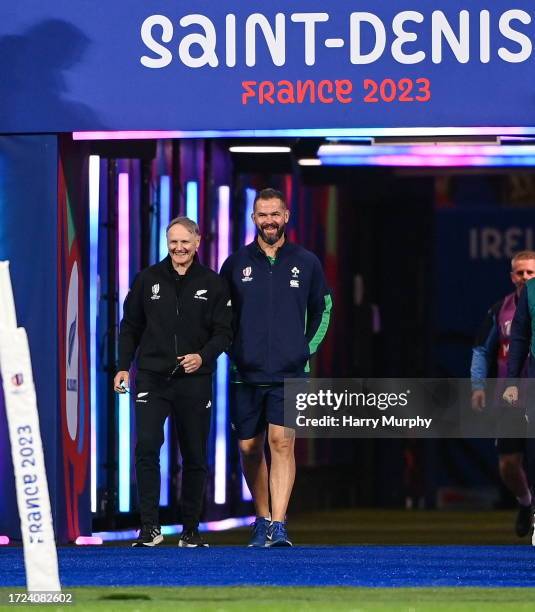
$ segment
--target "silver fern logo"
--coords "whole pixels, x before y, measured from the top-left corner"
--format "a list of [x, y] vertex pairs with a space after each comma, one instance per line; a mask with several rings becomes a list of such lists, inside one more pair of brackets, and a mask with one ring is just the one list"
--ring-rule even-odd
[[292, 287], [299, 288], [299, 277], [300, 271], [295, 265], [291, 270], [292, 277], [290, 280], [290, 286]]
[[69, 368], [71, 365], [73, 352], [74, 348], [74, 344], [76, 339], [76, 330], [77, 318], [76, 315], [69, 328], [68, 339], [68, 357], [67, 361]]
[[151, 299], [154, 300], [159, 300], [161, 296], [159, 295], [160, 285], [158, 284], [156, 284], [152, 286], [152, 294]]

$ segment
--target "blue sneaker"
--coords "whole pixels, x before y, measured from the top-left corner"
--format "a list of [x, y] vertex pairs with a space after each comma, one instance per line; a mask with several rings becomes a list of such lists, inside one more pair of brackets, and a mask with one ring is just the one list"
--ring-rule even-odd
[[287, 531], [285, 522], [273, 521], [268, 529], [266, 545], [268, 547], [291, 547], [292, 543], [289, 539]]
[[262, 517], [258, 517], [251, 526], [252, 528], [252, 532], [248, 547], [265, 547], [266, 543], [268, 529], [270, 525], [270, 521], [267, 519]]

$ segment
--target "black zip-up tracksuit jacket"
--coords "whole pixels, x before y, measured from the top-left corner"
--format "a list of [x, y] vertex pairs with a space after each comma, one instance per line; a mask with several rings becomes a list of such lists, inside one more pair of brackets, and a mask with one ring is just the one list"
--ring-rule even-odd
[[[120, 325], [118, 370], [128, 371], [138, 348], [137, 364], [139, 369], [167, 376], [176, 368], [178, 356], [194, 353], [200, 354], [203, 364], [194, 374], [210, 374], [214, 370], [216, 358], [229, 347], [232, 339], [232, 312], [228, 285], [217, 273], [202, 265], [195, 259], [184, 276], [179, 276], [172, 266], [171, 260], [168, 255], [164, 260], [143, 270], [136, 278], [125, 300], [123, 318]], [[184, 376], [184, 371], [180, 367], [175, 375]]]

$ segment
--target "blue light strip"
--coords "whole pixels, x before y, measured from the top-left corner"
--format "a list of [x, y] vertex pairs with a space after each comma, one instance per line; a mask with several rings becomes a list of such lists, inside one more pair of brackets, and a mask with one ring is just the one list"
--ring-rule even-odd
[[118, 400], [119, 418], [119, 512], [130, 512], [130, 430], [131, 426], [130, 421], [130, 394], [126, 393], [119, 396]]
[[459, 156], [429, 157], [411, 155], [401, 156], [362, 156], [355, 155], [351, 156], [345, 156], [321, 158], [323, 166], [380, 166], [403, 167], [515, 167], [535, 167], [535, 156], [520, 156], [516, 157], [508, 156], [479, 157], [471, 156], [463, 157]]
[[[256, 518], [253, 516], [245, 516], [247, 517], [229, 518], [218, 521], [213, 521], [199, 524], [199, 530], [203, 532], [213, 532], [222, 531], [247, 526]], [[96, 532], [92, 534], [93, 537], [101, 539], [108, 542], [115, 541], [123, 541], [137, 538], [138, 532], [134, 530], [124, 530], [126, 531], [104, 532]], [[163, 535], [173, 535], [182, 533], [183, 525], [178, 524], [176, 525], [162, 526], [161, 530]]]
[[168, 253], [166, 230], [170, 220], [171, 200], [171, 189], [170, 176], [164, 175], [160, 177], [160, 186], [159, 209], [160, 213], [159, 234], [159, 254], [160, 260], [165, 258]]
[[[246, 200], [245, 223], [245, 244], [250, 244], [255, 239], [256, 231], [256, 227], [252, 219], [252, 215], [254, 210], [254, 201], [257, 193], [255, 189], [247, 188], [246, 191]], [[241, 490], [242, 500], [247, 501], [251, 501], [252, 497], [244, 476], [242, 473], [241, 482]]]
[[533, 167], [535, 163], [535, 145], [484, 145], [468, 144], [390, 145], [384, 146], [380, 145], [362, 146], [351, 144], [321, 145], [317, 153], [323, 166], [376, 166], [423, 167]]
[[465, 127], [450, 126], [446, 127], [392, 127], [388, 128], [374, 127], [350, 128], [303, 128], [248, 130], [202, 130], [190, 131], [186, 130], [160, 131], [97, 131], [73, 132], [73, 140], [107, 140], [150, 139], [201, 138], [235, 138], [242, 137], [247, 138], [260, 137], [316, 137], [320, 138], [335, 137], [360, 137], [419, 136], [466, 136], [489, 135], [535, 135], [535, 127], [501, 126]]
[[[228, 369], [229, 363], [227, 355], [223, 353], [217, 360], [216, 383], [216, 420], [214, 491], [214, 503], [223, 505], [226, 501], [227, 475], [227, 436], [228, 414]], [[217, 263], [219, 270], [229, 254], [230, 226], [230, 186], [221, 186], [218, 190], [218, 259]]]
[[[118, 241], [119, 311], [119, 320], [123, 315], [122, 311], [125, 298], [129, 289], [129, 268], [130, 264], [129, 253], [130, 234], [129, 227], [129, 175], [121, 172], [118, 177]], [[130, 512], [130, 486], [131, 482], [130, 473], [131, 464], [130, 449], [131, 426], [130, 419], [130, 393], [120, 394], [118, 400], [118, 421], [119, 455], [118, 467], [119, 475], [119, 512]]]
[[193, 181], [189, 181], [186, 185], [186, 216], [192, 220], [196, 222], [198, 221], [198, 186], [197, 182]]
[[535, 156], [535, 144], [516, 145], [480, 144], [449, 144], [445, 143], [437, 144], [370, 145], [343, 144], [335, 144], [321, 145], [318, 150], [318, 156], [322, 158], [354, 155], [361, 156], [402, 155], [413, 155], [432, 158], [437, 156], [456, 157], [508, 157]]
[[100, 171], [100, 156], [89, 156], [89, 316], [90, 338], [90, 404], [91, 426], [90, 434], [91, 442], [90, 459], [91, 487], [91, 512], [97, 512], [97, 467], [98, 445], [97, 396], [96, 366], [97, 346], [96, 337], [98, 306], [98, 231], [99, 209]]
[[246, 188], [246, 207], [245, 220], [246, 224], [245, 231], [245, 244], [250, 244], [254, 240], [256, 232], [256, 228], [252, 219], [252, 215], [254, 208], [254, 202], [256, 195], [256, 189]]
[[223, 353], [217, 358], [216, 385], [216, 431], [215, 454], [214, 495], [214, 502], [217, 504], [225, 504], [226, 498], [227, 440], [228, 384], [228, 367], [229, 363], [227, 354]]
[[[170, 220], [171, 200], [171, 187], [170, 176], [166, 175], [160, 176], [159, 211], [159, 251], [160, 259], [164, 259], [168, 254], [166, 230], [168, 224]], [[167, 506], [169, 502], [170, 439], [170, 420], [167, 418], [164, 425], [164, 441], [160, 451], [160, 472], [161, 476], [160, 495], [160, 506]]]

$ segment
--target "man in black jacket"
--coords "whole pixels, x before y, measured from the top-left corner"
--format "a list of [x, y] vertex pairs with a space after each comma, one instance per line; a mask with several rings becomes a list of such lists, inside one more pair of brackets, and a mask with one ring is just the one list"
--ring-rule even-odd
[[155, 546], [163, 540], [159, 526], [158, 509], [160, 486], [159, 452], [164, 439], [163, 427], [168, 414], [173, 413], [183, 461], [182, 492], [182, 511], [184, 528], [178, 546], [188, 547], [205, 546], [198, 531], [206, 474], [206, 450], [211, 414], [212, 375], [218, 355], [229, 347], [232, 337], [231, 326], [232, 316], [229, 292], [225, 281], [216, 273], [200, 264], [196, 255], [200, 241], [198, 225], [186, 217], [172, 219], [167, 229], [168, 256], [159, 263], [143, 270], [136, 278], [124, 304], [124, 314], [120, 326], [118, 371], [114, 379], [114, 390], [123, 394], [129, 386], [129, 369], [137, 349], [136, 402], [136, 469], [141, 525], [139, 536], [132, 546]]

